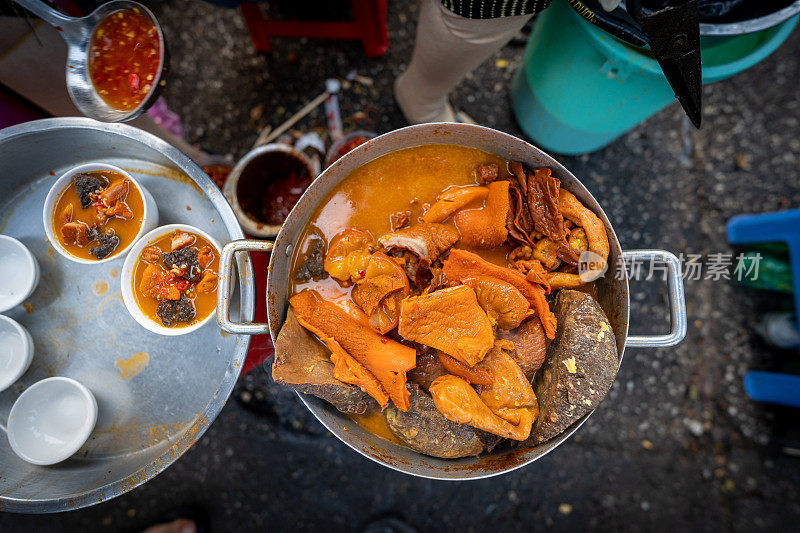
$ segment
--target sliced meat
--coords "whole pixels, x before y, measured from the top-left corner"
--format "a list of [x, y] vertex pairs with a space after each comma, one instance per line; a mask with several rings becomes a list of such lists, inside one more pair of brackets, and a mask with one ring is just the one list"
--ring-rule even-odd
[[105, 185], [103, 181], [97, 177], [90, 174], [81, 173], [75, 175], [72, 179], [82, 208], [86, 209], [91, 206], [93, 201], [91, 195], [102, 189]]
[[533, 173], [527, 173], [519, 162], [513, 162], [510, 167], [521, 187], [525, 202], [535, 230], [557, 243], [557, 254], [560, 259], [571, 265], [577, 265], [578, 257], [567, 243], [565, 238], [564, 217], [559, 208], [560, 180], [552, 176], [549, 168], [543, 167], [534, 169]]
[[141, 254], [141, 259], [148, 263], [155, 264], [162, 260], [161, 259], [162, 250], [157, 246], [152, 245], [144, 248]]
[[453, 249], [448, 258], [443, 264], [443, 269], [446, 279], [454, 281], [459, 281], [478, 275], [484, 275], [496, 278], [511, 284], [523, 294], [537, 314], [544, 327], [547, 338], [554, 338], [557, 323], [555, 317], [549, 308], [545, 296], [545, 291], [542, 286], [530, 283], [520, 272], [490, 263], [474, 253], [458, 249]]
[[494, 345], [494, 337], [490, 321], [479, 305], [474, 290], [464, 285], [437, 291], [417, 297], [410, 297], [402, 301], [398, 333], [404, 338], [439, 350], [471, 366], [477, 364]]
[[541, 323], [537, 320], [527, 320], [511, 331], [503, 330], [498, 331], [498, 338], [513, 343], [513, 348], [508, 355], [518, 364], [528, 380], [532, 379], [535, 373], [543, 364], [547, 348], [547, 341]]
[[407, 211], [399, 211], [390, 215], [390, 226], [392, 231], [395, 231], [410, 225], [411, 217], [411, 211], [405, 210]]
[[437, 199], [422, 216], [423, 222], [430, 223], [438, 223], [443, 221], [456, 211], [474, 202], [480, 201], [485, 199], [489, 193], [488, 187], [471, 186], [463, 187], [454, 186], [446, 188], [437, 198]]
[[494, 163], [489, 164], [483, 164], [479, 165], [476, 169], [476, 177], [477, 181], [481, 184], [486, 184], [491, 182], [498, 178], [499, 172], [499, 166]]
[[416, 350], [379, 334], [368, 326], [353, 319], [350, 315], [333, 303], [322, 298], [315, 290], [305, 290], [291, 298], [289, 302], [302, 326], [321, 338], [333, 338], [350, 355], [376, 377], [398, 409], [405, 411], [409, 408], [408, 400], [409, 394], [405, 387], [407, 371], [414, 367], [416, 360]]
[[458, 231], [449, 226], [436, 223], [422, 223], [383, 235], [378, 240], [378, 244], [388, 251], [399, 249], [408, 251], [419, 257], [421, 261], [429, 266], [445, 251], [458, 241], [459, 237]]
[[73, 218], [74, 211], [74, 207], [72, 203], [68, 203], [65, 207], [61, 212], [59, 216], [62, 222], [67, 223], [71, 222]]
[[504, 244], [508, 236], [508, 231], [506, 226], [507, 216], [509, 209], [509, 182], [504, 180], [492, 182], [488, 187], [488, 195], [483, 207], [476, 209], [463, 209], [457, 212], [453, 218], [461, 236], [461, 245], [472, 248], [494, 248]]
[[299, 324], [291, 306], [287, 312], [286, 320], [275, 342], [275, 358], [271, 368], [274, 381], [302, 393], [311, 394], [329, 402], [341, 412], [351, 414], [363, 414], [377, 407], [374, 400], [357, 386], [346, 384], [334, 377], [334, 365], [331, 361], [325, 347], [314, 338], [312, 334]]
[[493, 377], [490, 371], [481, 362], [471, 368], [458, 360], [442, 352], [438, 352], [439, 359], [444, 368], [451, 374], [455, 375], [464, 379], [473, 385], [489, 385], [493, 382]]
[[119, 200], [127, 196], [129, 188], [128, 180], [124, 179], [120, 179], [113, 182], [100, 193], [99, 197], [102, 203], [106, 206], [111, 206]]
[[534, 245], [531, 235], [534, 230], [533, 222], [527, 207], [524, 196], [517, 183], [511, 182], [509, 189], [510, 207], [507, 216], [506, 222], [509, 238], [518, 244], [530, 246]]
[[526, 318], [530, 315], [529, 311], [530, 305], [524, 295], [515, 287], [509, 283], [496, 278], [482, 275], [462, 279], [463, 284], [468, 286], [474, 290], [479, 304], [486, 313], [492, 323], [502, 329], [512, 329], [516, 327]]
[[185, 323], [195, 319], [195, 309], [191, 301], [185, 297], [176, 300], [160, 299], [157, 306], [156, 313], [165, 327], [171, 327], [177, 323]]
[[407, 373], [409, 382], [416, 384], [426, 390], [430, 387], [431, 383], [437, 378], [448, 373], [447, 369], [443, 365], [434, 350], [422, 353], [417, 356], [416, 366]]
[[183, 271], [183, 274], [177, 276], [195, 282], [199, 280], [202, 270], [198, 261], [198, 252], [192, 248], [186, 248], [162, 254], [162, 259], [169, 270], [175, 269]]
[[154, 298], [160, 298], [161, 290], [168, 276], [168, 274], [160, 267], [153, 264], [148, 264], [143, 271], [139, 286], [139, 290], [143, 295]]
[[[199, 265], [203, 268], [208, 267], [213, 261], [215, 256], [213, 249], [209, 246], [204, 246], [199, 250], [197, 258]], [[320, 262], [320, 269], [321, 267], [321, 260]]]
[[171, 240], [171, 250], [174, 251], [183, 248], [192, 244], [196, 241], [196, 237], [188, 233], [181, 232], [174, 235]]
[[68, 222], [62, 226], [60, 231], [61, 236], [65, 243], [77, 245], [82, 247], [89, 243], [89, 227], [85, 224], [81, 222]]
[[218, 277], [216, 273], [210, 270], [205, 270], [202, 275], [200, 280], [197, 284], [196, 289], [198, 293], [205, 293], [207, 294], [215, 292], [217, 287], [217, 281]]

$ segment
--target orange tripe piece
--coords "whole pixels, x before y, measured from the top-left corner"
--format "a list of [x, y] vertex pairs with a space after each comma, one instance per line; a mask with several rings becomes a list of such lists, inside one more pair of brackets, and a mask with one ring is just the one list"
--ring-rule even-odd
[[464, 285], [434, 291], [418, 297], [410, 297], [402, 301], [398, 332], [402, 337], [437, 349], [470, 366], [477, 364], [494, 345], [494, 337], [491, 324], [486, 314], [479, 305], [474, 290]]
[[554, 339], [557, 322], [555, 316], [550, 310], [545, 297], [545, 291], [543, 287], [537, 284], [530, 283], [522, 274], [514, 270], [490, 263], [474, 253], [458, 249], [451, 249], [448, 259], [443, 262], [443, 271], [446, 279], [461, 282], [465, 279], [477, 275], [484, 275], [496, 278], [511, 284], [518, 289], [529, 302], [543, 325], [546, 335], [550, 339]]
[[505, 242], [508, 236], [508, 231], [506, 225], [506, 220], [509, 209], [509, 181], [494, 181], [488, 185], [488, 195], [483, 207], [475, 209], [463, 209], [454, 215], [453, 220], [461, 235], [461, 244], [466, 247], [484, 249], [500, 246]]
[[383, 409], [388, 403], [389, 397], [378, 380], [365, 367], [346, 352], [336, 340], [330, 337], [320, 337], [331, 351], [331, 360], [334, 364], [334, 378], [345, 383], [356, 385], [376, 400]]
[[432, 223], [440, 223], [453, 213], [473, 202], [485, 199], [489, 193], [489, 188], [480, 186], [458, 187], [453, 186], [446, 189], [437, 197], [437, 199], [425, 213], [422, 217], [423, 222]]
[[469, 425], [500, 436], [522, 441], [529, 437], [532, 425], [538, 416], [538, 403], [531, 386], [517, 364], [499, 348], [495, 348], [486, 357], [482, 365], [489, 369], [494, 378], [491, 384], [483, 387], [480, 394], [465, 380], [452, 374], [438, 377], [431, 385], [429, 391], [437, 408], [448, 420]]
[[[405, 411], [409, 408], [409, 393], [406, 388], [406, 372], [416, 366], [416, 350], [381, 335], [366, 325], [357, 321], [337, 305], [322, 298], [319, 293], [313, 290], [305, 290], [291, 298], [289, 302], [294, 310], [299, 323], [304, 327], [322, 339], [333, 338], [345, 352], [366, 368], [380, 383], [383, 390], [400, 410]], [[373, 395], [369, 388], [364, 387], [365, 392], [372, 396], [380, 403], [382, 399], [379, 394]], [[359, 374], [350, 368], [352, 374]]]

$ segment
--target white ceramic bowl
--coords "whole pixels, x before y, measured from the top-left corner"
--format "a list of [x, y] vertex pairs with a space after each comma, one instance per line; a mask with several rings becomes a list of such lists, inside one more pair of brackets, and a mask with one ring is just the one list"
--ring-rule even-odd
[[136, 262], [143, 249], [153, 242], [166, 234], [181, 230], [197, 234], [208, 240], [216, 249], [217, 253], [221, 254], [222, 248], [217, 240], [198, 228], [183, 224], [171, 224], [156, 228], [137, 241], [128, 253], [122, 268], [120, 277], [121, 281], [121, 292], [125, 306], [133, 318], [142, 326], [152, 332], [168, 336], [176, 336], [190, 333], [204, 326], [215, 316], [216, 312], [211, 312], [208, 316], [194, 324], [183, 327], [166, 327], [152, 320], [143, 314], [136, 301], [133, 292], [133, 278]]
[[63, 461], [77, 452], [86, 441], [94, 428], [97, 417], [97, 403], [92, 393], [84, 386], [75, 380], [64, 377], [52, 377], [37, 382], [24, 391], [12, 406], [7, 426], [9, 443], [13, 451], [25, 461], [38, 465], [50, 465]]
[[27, 370], [33, 358], [34, 346], [32, 338], [26, 329], [14, 320], [0, 314], [0, 391], [5, 390], [19, 379]]
[[0, 314], [20, 304], [31, 295], [38, 284], [40, 277], [39, 265], [32, 253], [20, 241], [8, 236], [0, 235]]
[[[143, 235], [157, 226], [158, 222], [158, 209], [155, 201], [150, 193], [136, 180], [127, 172], [122, 169], [112, 165], [97, 163], [89, 163], [72, 168], [56, 180], [45, 199], [43, 210], [43, 221], [44, 229], [48, 239], [55, 250], [61, 255], [74, 262], [86, 264], [96, 264], [111, 261], [123, 257]], [[131, 181], [138, 190], [143, 200], [144, 211], [142, 225], [134, 240], [126, 247], [101, 260], [93, 260], [78, 258], [68, 252], [60, 243], [58, 238], [53, 234], [52, 221], [52, 214], [56, 203], [61, 193], [72, 179], [75, 174], [83, 172], [102, 171], [102, 170], [118, 172]]]

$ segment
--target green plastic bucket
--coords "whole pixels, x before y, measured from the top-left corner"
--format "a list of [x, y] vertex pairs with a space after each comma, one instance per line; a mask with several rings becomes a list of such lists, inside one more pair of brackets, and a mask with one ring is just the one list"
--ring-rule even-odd
[[[511, 95], [516, 120], [527, 136], [538, 146], [549, 151], [570, 155], [592, 152], [603, 147], [639, 123], [675, 101], [674, 93], [649, 50], [629, 46], [584, 20], [563, 1], [556, 1], [538, 17], [526, 48], [523, 61], [513, 80]], [[715, 82], [743, 71], [770, 55], [788, 36], [797, 24], [800, 14], [776, 26], [757, 32], [738, 36], [701, 38], [701, 54], [703, 66], [703, 84]]]

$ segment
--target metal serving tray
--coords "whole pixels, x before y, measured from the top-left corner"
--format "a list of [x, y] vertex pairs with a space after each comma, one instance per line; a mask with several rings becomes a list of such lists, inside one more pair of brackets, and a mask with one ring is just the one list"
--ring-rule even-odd
[[[196, 164], [163, 140], [123, 124], [106, 124], [83, 118], [57, 118], [31, 122], [0, 131], [0, 232], [19, 239], [33, 252], [41, 268], [41, 283], [25, 304], [6, 313], [26, 327], [34, 339], [35, 351], [31, 367], [15, 385], [0, 394], [0, 419], [5, 420], [14, 401], [30, 384], [49, 376], [70, 376], [87, 386], [95, 394], [99, 408], [96, 428], [83, 448], [73, 458], [52, 467], [40, 467], [26, 463], [13, 453], [6, 439], [0, 435], [0, 510], [37, 513], [67, 510], [102, 502], [132, 489], [160, 473], [197, 441], [224, 405], [239, 374], [249, 343], [249, 337], [226, 334], [213, 321], [193, 334], [169, 338], [149, 332], [135, 322], [122, 304], [119, 276], [124, 258], [97, 265], [82, 265], [63, 258], [48, 244], [42, 225], [42, 205], [47, 192], [57, 177], [74, 165], [90, 162], [112, 163], [128, 171], [150, 191], [159, 207], [159, 224], [188, 223], [206, 231], [223, 244], [244, 237], [235, 216], [218, 189]], [[239, 289], [231, 306], [241, 318], [251, 319], [255, 308], [253, 274], [250, 260], [239, 259]], [[147, 354], [148, 363], [133, 377], [123, 361], [141, 353]]]

